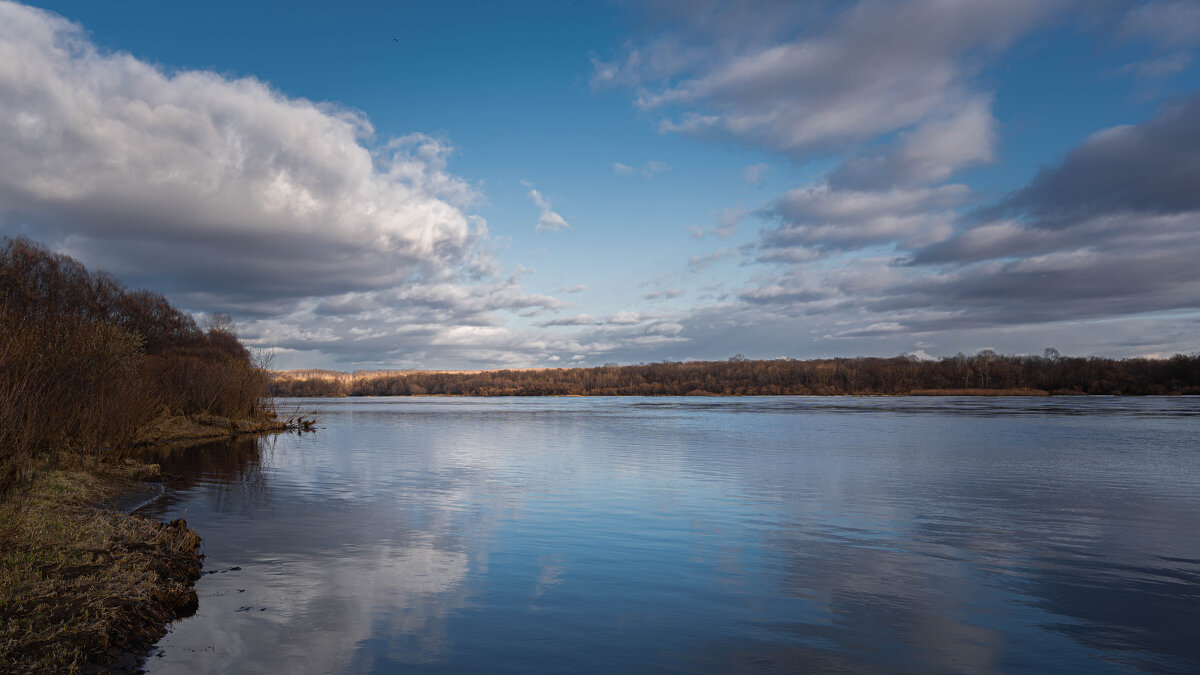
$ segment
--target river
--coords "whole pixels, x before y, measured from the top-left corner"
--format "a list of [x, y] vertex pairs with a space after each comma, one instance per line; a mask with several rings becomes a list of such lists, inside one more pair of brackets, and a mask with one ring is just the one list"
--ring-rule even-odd
[[279, 408], [319, 409], [320, 431], [201, 446], [163, 459], [167, 490], [137, 513], [165, 520], [181, 516], [203, 537], [206, 560], [197, 615], [175, 623], [145, 663], [149, 673], [628, 672], [1200, 672], [1200, 398], [369, 398], [279, 400]]

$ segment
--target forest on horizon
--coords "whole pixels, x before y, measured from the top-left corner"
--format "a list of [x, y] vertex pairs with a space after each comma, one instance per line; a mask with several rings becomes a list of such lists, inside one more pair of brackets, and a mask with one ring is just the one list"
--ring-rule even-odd
[[270, 396], [290, 397], [450, 395], [475, 396], [524, 396], [837, 395], [1200, 395], [1200, 354], [1180, 354], [1164, 359], [1121, 359], [1064, 356], [1049, 348], [1041, 355], [1002, 355], [986, 349], [971, 357], [961, 354], [932, 361], [905, 355], [890, 358], [864, 357], [803, 360], [790, 359], [752, 360], [739, 356], [723, 361], [664, 362], [621, 366], [614, 364], [596, 367], [475, 371], [356, 371], [352, 373], [323, 370], [275, 371], [267, 388]]

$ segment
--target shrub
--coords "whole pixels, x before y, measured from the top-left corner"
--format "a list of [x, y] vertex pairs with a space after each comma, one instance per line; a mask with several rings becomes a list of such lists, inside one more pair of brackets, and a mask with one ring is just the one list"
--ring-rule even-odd
[[203, 332], [192, 318], [155, 293], [127, 290], [107, 273], [91, 273], [77, 261], [22, 238], [4, 239], [0, 245], [0, 497], [25, 480], [37, 460], [54, 452], [88, 453], [103, 458], [117, 457], [129, 447], [139, 428], [160, 412], [246, 417], [255, 414], [268, 375], [233, 334], [227, 320]]

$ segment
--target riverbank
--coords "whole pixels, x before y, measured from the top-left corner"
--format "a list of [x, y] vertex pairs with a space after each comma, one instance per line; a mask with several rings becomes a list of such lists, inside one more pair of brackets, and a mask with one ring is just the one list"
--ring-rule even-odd
[[[105, 672], [121, 654], [146, 652], [164, 633], [169, 622], [195, 612], [198, 600], [192, 585], [202, 572], [201, 538], [181, 519], [164, 523], [121, 512], [116, 506], [122, 498], [163, 480], [158, 465], [126, 460], [115, 465], [64, 452], [38, 466], [29, 484], [0, 504], [0, 672]], [[144, 446], [177, 447], [219, 438], [310, 428], [313, 422], [304, 418], [240, 420], [210, 416], [158, 419], [139, 434], [139, 442]]]
[[758, 396], [781, 395], [818, 396], [893, 396], [916, 395], [981, 396], [1074, 395], [1171, 395], [1200, 394], [1200, 354], [1178, 355], [1165, 359], [1116, 359], [1062, 356], [1050, 349], [1045, 356], [1001, 355], [985, 349], [975, 356], [958, 355], [937, 360], [922, 360], [911, 357], [880, 358], [866, 357], [802, 360], [788, 359], [667, 362], [622, 366], [613, 364], [597, 367], [446, 371], [357, 371], [350, 373], [320, 370], [271, 371], [268, 394], [280, 397], [397, 396]]
[[209, 414], [162, 416], [141, 428], [135, 439], [135, 445], [158, 445], [229, 438], [253, 434], [278, 432], [290, 430], [311, 430], [315, 423], [315, 418], [298, 413], [282, 419], [273, 413], [264, 417], [249, 419], [234, 419]]

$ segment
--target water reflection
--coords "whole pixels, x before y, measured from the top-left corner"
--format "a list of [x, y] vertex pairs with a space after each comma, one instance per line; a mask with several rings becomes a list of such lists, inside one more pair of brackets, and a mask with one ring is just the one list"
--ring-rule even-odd
[[198, 616], [176, 624], [148, 665], [150, 672], [618, 671], [622, 670], [745, 671], [1125, 672], [1130, 669], [1193, 672], [1200, 667], [1194, 628], [1200, 621], [1200, 517], [1200, 401], [1184, 399], [928, 400], [770, 398], [766, 399], [385, 399], [328, 401], [321, 433], [205, 447], [161, 459], [172, 480], [166, 496], [142, 510], [161, 519], [185, 514], [205, 539], [206, 564]]
[[210, 442], [177, 449], [152, 449], [145, 452], [142, 460], [161, 464], [168, 475], [164, 485], [169, 488], [158, 508], [172, 504], [202, 487], [213, 511], [249, 514], [267, 504], [267, 480], [263, 470], [264, 454], [268, 462], [277, 437], [254, 437], [230, 441]]
[[[181, 511], [204, 537], [207, 573], [198, 585], [203, 607], [194, 618], [178, 626], [161, 643], [148, 665], [154, 672], [360, 672], [364, 658], [379, 650], [396, 663], [425, 663], [447, 648], [445, 616], [467, 600], [461, 584], [469, 563], [462, 538], [453, 536], [445, 518], [424, 509], [409, 509], [403, 501], [383, 503], [359, 498], [334, 479], [329, 490], [321, 489], [322, 462], [309, 463], [310, 457], [289, 454], [286, 459], [299, 461], [282, 471], [274, 452], [280, 443], [303, 443], [294, 436], [205, 445], [158, 459], [169, 475], [167, 496], [141, 512], [163, 518]], [[363, 473], [364, 488], [370, 489], [371, 473]], [[436, 500], [425, 506], [453, 503]]]

